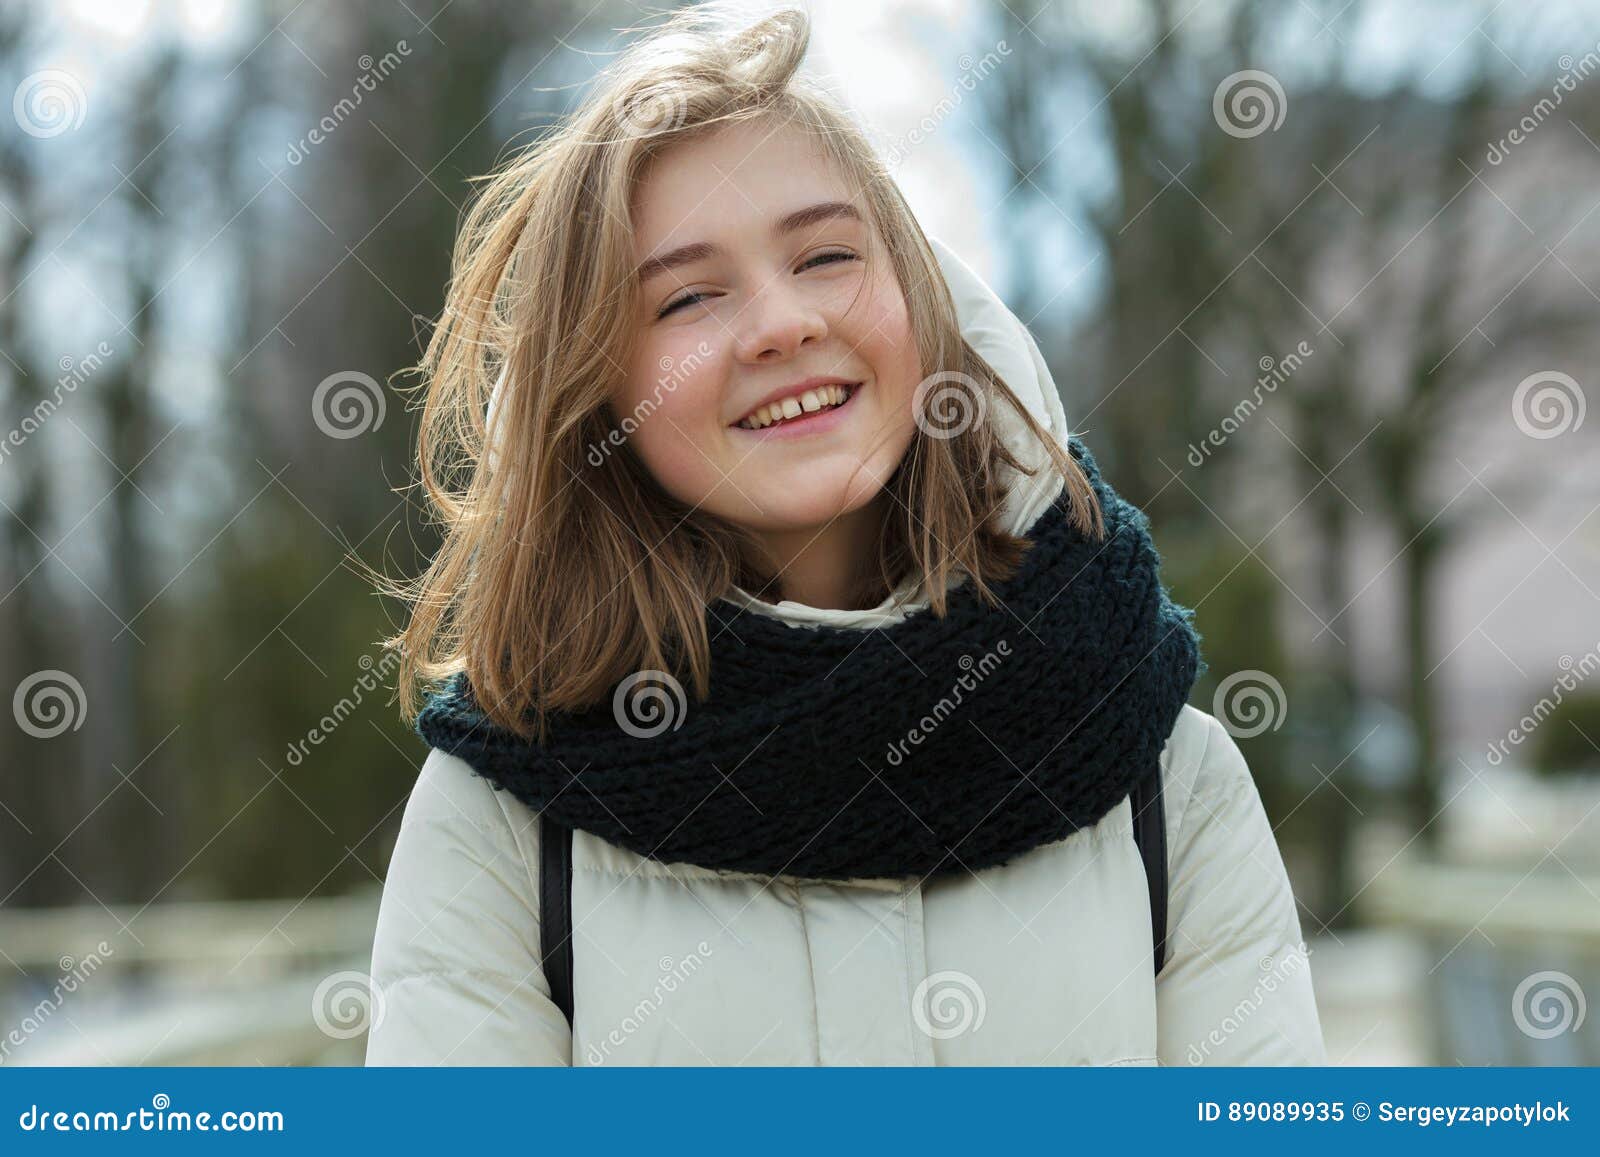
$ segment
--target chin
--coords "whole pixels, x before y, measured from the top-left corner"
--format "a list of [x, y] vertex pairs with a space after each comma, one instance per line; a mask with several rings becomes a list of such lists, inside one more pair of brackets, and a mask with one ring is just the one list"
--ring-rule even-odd
[[820, 527], [867, 506], [882, 489], [883, 481], [858, 475], [854, 480], [844, 477], [826, 481], [813, 476], [796, 480], [792, 485], [775, 486], [748, 493], [759, 511], [743, 522], [751, 529], [771, 532], [794, 531]]

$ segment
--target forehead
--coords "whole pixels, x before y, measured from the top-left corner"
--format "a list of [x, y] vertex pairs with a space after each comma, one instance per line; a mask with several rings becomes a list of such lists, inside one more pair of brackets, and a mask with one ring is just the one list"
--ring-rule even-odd
[[859, 190], [849, 188], [819, 141], [800, 127], [757, 120], [733, 125], [672, 145], [649, 163], [633, 198], [634, 247], [637, 259], [674, 245], [761, 233], [790, 209], [821, 201], [846, 200], [860, 205]]

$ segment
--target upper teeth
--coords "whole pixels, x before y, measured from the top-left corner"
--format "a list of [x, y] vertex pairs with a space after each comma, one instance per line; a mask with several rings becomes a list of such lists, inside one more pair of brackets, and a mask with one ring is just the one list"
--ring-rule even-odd
[[849, 398], [852, 387], [825, 385], [763, 406], [750, 413], [737, 424], [743, 428], [752, 429], [761, 428], [782, 420], [841, 404]]

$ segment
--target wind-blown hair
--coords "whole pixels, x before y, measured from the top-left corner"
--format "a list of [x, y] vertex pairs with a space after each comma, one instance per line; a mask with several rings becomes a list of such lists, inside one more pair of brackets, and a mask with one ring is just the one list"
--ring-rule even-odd
[[[431, 687], [462, 670], [489, 717], [525, 737], [545, 735], [546, 713], [596, 706], [628, 673], [667, 670], [705, 697], [710, 677], [705, 607], [736, 585], [769, 596], [777, 585], [749, 532], [668, 496], [625, 442], [595, 465], [593, 448], [611, 443], [618, 424], [608, 406], [638, 327], [630, 201], [652, 160], [673, 145], [734, 123], [765, 117], [809, 132], [858, 200], [904, 293], [924, 376], [974, 383], [1014, 411], [1047, 450], [1050, 466], [1062, 474], [1075, 525], [1102, 537], [1101, 513], [1078, 465], [961, 334], [954, 303], [930, 245], [866, 136], [831, 95], [798, 74], [810, 37], [806, 13], [790, 8], [738, 28], [714, 5], [678, 10], [622, 53], [577, 110], [491, 175], [461, 224], [444, 311], [415, 372], [423, 398], [418, 447], [419, 482], [443, 531], [443, 543], [424, 573], [406, 582], [379, 581], [409, 605], [409, 622], [383, 645], [400, 650], [399, 694], [403, 716], [412, 719]], [[1033, 475], [1007, 448], [989, 419], [952, 436], [934, 436], [920, 419], [910, 447], [885, 487], [891, 492], [881, 550], [861, 594], [873, 603], [911, 575], [936, 614], [945, 614], [947, 585], [965, 575], [991, 603], [990, 583], [1011, 576], [1029, 543], [999, 526], [1007, 468]]]

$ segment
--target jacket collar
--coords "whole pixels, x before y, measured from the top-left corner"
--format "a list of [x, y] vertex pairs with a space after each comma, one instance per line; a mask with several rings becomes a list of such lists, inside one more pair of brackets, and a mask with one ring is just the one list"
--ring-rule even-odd
[[[952, 294], [963, 337], [996, 370], [1045, 429], [1065, 447], [1068, 437], [1066, 419], [1057, 388], [1031, 334], [991, 288], [944, 243], [933, 237], [928, 239]], [[874, 608], [855, 610], [819, 608], [790, 600], [769, 603], [736, 586], [724, 596], [729, 602], [795, 625], [870, 628], [886, 626], [927, 605], [927, 599], [911, 600], [915, 578], [906, 581]], [[1057, 497], [1064, 485], [1059, 473], [1046, 468], [1031, 478], [1001, 467], [1008, 488], [1002, 514], [1008, 531], [1024, 535]], [[1049, 455], [1007, 405], [997, 402], [987, 405], [983, 420], [995, 422], [1005, 445], [1022, 461], [1030, 465], [1046, 465]]]

